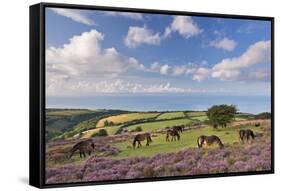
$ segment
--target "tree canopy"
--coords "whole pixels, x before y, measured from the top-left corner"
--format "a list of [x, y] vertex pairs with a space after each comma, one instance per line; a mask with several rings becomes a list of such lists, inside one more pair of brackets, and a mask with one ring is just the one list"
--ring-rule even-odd
[[233, 120], [234, 120], [237, 109], [235, 105], [229, 105], [223, 104], [221, 105], [215, 105], [208, 109], [207, 113], [206, 113], [210, 121], [210, 123], [214, 128], [218, 128], [219, 126], [224, 127], [226, 127], [228, 123], [229, 123]]

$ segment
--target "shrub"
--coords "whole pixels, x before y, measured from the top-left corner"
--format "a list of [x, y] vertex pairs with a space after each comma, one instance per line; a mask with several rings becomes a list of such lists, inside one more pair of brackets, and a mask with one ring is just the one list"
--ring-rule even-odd
[[104, 129], [100, 129], [99, 131], [94, 133], [91, 135], [92, 137], [101, 136], [108, 136], [108, 134], [106, 130]]
[[134, 129], [130, 131], [132, 132], [141, 132], [142, 130], [141, 126], [138, 126]]
[[141, 126], [137, 126], [139, 127], [136, 127], [135, 131], [137, 132], [141, 132], [142, 130]]

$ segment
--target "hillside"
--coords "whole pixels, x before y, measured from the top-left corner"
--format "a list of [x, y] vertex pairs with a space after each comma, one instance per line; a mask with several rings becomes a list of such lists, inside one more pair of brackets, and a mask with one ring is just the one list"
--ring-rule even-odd
[[119, 114], [126, 113], [125, 111], [117, 110], [99, 110], [77, 109], [46, 109], [46, 140], [49, 141], [56, 138], [70, 137], [82, 131], [86, 130], [90, 128], [95, 128], [95, 124], [100, 118], [113, 115]]

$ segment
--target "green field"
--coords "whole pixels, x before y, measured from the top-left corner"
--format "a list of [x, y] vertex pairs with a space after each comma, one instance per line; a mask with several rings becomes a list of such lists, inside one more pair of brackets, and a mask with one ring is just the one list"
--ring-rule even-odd
[[47, 110], [47, 115], [52, 116], [72, 116], [86, 114], [90, 113], [95, 112], [95, 111], [84, 109], [51, 109]]
[[[238, 130], [242, 128], [238, 127], [230, 127], [223, 129], [216, 130], [211, 127], [204, 127], [206, 128], [201, 128], [190, 130], [184, 131], [181, 135], [181, 141], [166, 142], [165, 138], [165, 134], [157, 134], [157, 137], [152, 137], [153, 141], [150, 146], [145, 146], [146, 142], [147, 141], [143, 141], [142, 144], [143, 146], [140, 148], [132, 149], [132, 139], [125, 142], [113, 144], [123, 151], [114, 157], [121, 158], [137, 156], [151, 156], [160, 153], [177, 152], [177, 151], [191, 147], [197, 147], [197, 138], [201, 135], [215, 135], [219, 136], [222, 141], [225, 145], [240, 141], [238, 139]], [[253, 130], [255, 132], [261, 132], [260, 128], [250, 126], [243, 128], [248, 128]]]
[[205, 115], [201, 116], [195, 116], [190, 118], [193, 120], [205, 121], [208, 120], [208, 117]]
[[187, 116], [192, 117], [202, 116], [206, 116], [206, 112], [200, 111], [193, 111], [195, 112], [192, 111], [190, 112], [186, 112]]
[[141, 127], [143, 131], [151, 132], [163, 129], [166, 127], [177, 125], [187, 125], [191, 123], [192, 121], [189, 119], [176, 119], [172, 120], [158, 121], [145, 123], [133, 125], [128, 127], [128, 130], [131, 131], [135, 129], [137, 128], [135, 127]]
[[166, 112], [168, 113], [164, 113], [157, 117], [157, 120], [166, 119], [182, 118], [186, 117], [185, 116], [184, 112]]
[[123, 114], [114, 116], [112, 116], [105, 118], [99, 120], [96, 126], [97, 127], [103, 127], [106, 120], [109, 122], [113, 122], [115, 124], [121, 124], [127, 122], [133, 121], [135, 120], [148, 119], [156, 117], [160, 113], [131, 113], [127, 114]]

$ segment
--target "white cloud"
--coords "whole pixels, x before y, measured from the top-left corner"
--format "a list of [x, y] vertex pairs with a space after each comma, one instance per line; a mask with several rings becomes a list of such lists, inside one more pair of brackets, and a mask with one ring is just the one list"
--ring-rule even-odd
[[173, 67], [173, 71], [172, 75], [177, 76], [191, 74], [195, 72], [197, 70], [194, 68], [188, 67], [184, 65], [180, 66], [177, 66]]
[[85, 13], [85, 11], [83, 12], [80, 10], [71, 9], [63, 8], [49, 8], [53, 11], [58, 14], [62, 16], [64, 16], [73, 20], [80, 23], [88, 25], [93, 25], [95, 24], [93, 20], [88, 17]]
[[95, 82], [84, 80], [80, 81], [70, 80], [61, 80], [49, 87], [47, 92], [48, 96], [62, 96], [60, 95], [66, 96], [68, 95], [75, 96], [101, 94], [125, 93], [182, 93], [195, 92], [192, 89], [172, 86], [169, 82], [165, 83], [144, 85], [144, 84], [131, 82], [119, 79], [113, 80], [115, 81], [110, 80], [106, 80]]
[[202, 31], [192, 19], [190, 16], [175, 16], [170, 26], [168, 27], [166, 27], [163, 37], [165, 38], [171, 35], [172, 32], [177, 32], [185, 38], [187, 39], [193, 36], [195, 36], [201, 33]]
[[[197, 75], [202, 75], [203, 71], [202, 71], [204, 67], [202, 67], [200, 66], [206, 65], [206, 61], [203, 61], [196, 64], [194, 63], [188, 63], [188, 65], [176, 65], [172, 66], [167, 64], [161, 64], [157, 62], [154, 62], [150, 67], [147, 71], [154, 72], [156, 72], [163, 75], [182, 76], [183, 75], [191, 75], [197, 72]], [[196, 81], [197, 79], [199, 77], [196, 77]], [[202, 76], [201, 78], [203, 78]]]
[[159, 33], [154, 33], [150, 30], [145, 27], [146, 26], [142, 27], [133, 26], [135, 27], [130, 26], [126, 37], [124, 41], [126, 46], [133, 48], [137, 47], [138, 45], [145, 44], [157, 45], [160, 44], [161, 39]]
[[237, 79], [240, 75], [240, 71], [244, 68], [248, 68], [252, 66], [257, 64], [266, 63], [270, 62], [271, 56], [271, 41], [269, 40], [267, 41], [260, 41], [255, 43], [248, 47], [248, 49], [240, 56], [232, 58], [228, 58], [224, 59], [213, 67], [212, 70], [212, 77], [217, 79], [226, 80], [233, 80]]
[[143, 14], [139, 13], [122, 12], [107, 12], [109, 11], [105, 12], [105, 15], [112, 16], [119, 16], [128, 18], [136, 20], [142, 20], [143, 18]]
[[163, 75], [168, 75], [170, 71], [171, 67], [167, 64], [161, 65], [161, 64], [157, 62], [153, 62], [155, 63], [151, 64], [150, 69], [148, 69], [148, 71], [157, 72], [158, 72]]
[[136, 59], [132, 57], [126, 57], [122, 55], [114, 48], [102, 49], [100, 44], [104, 37], [101, 33], [93, 29], [91, 31], [80, 34], [82, 35], [74, 36], [70, 39], [69, 43], [65, 44], [61, 47], [51, 47], [46, 50], [46, 56], [47, 74], [48, 76], [47, 86], [51, 84], [48, 83], [55, 83], [58, 78], [66, 79], [71, 78], [77, 79], [78, 81], [82, 78], [90, 78], [100, 76], [107, 76], [112, 77], [117, 76], [131, 69], [135, 69], [139, 70], [143, 69], [143, 65], [138, 63]]
[[195, 71], [193, 76], [192, 79], [199, 82], [204, 80], [208, 78], [210, 73], [210, 70], [207, 68], [201, 67], [199, 68]]
[[161, 65], [160, 72], [162, 75], [168, 75], [170, 67], [168, 67], [170, 66], [166, 64], [162, 66]]
[[216, 48], [225, 50], [229, 51], [233, 51], [237, 45], [237, 43], [233, 40], [230, 39], [226, 37], [223, 38], [218, 40], [215, 40], [210, 42], [210, 46], [212, 46]]

